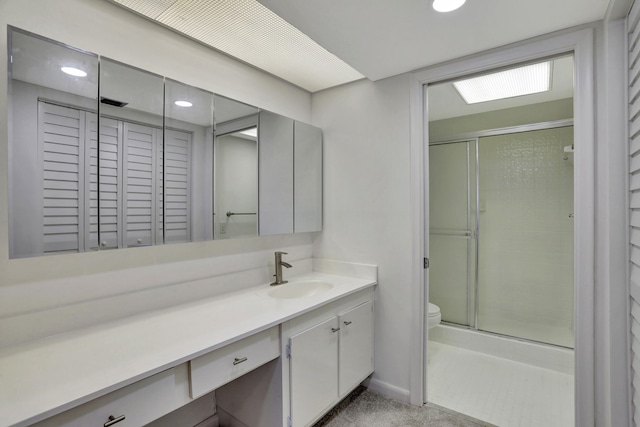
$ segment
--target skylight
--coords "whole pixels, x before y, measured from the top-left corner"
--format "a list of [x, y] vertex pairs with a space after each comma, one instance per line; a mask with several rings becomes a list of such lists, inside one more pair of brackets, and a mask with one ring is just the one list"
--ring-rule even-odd
[[551, 87], [551, 61], [539, 63], [516, 68], [455, 82], [453, 84], [458, 92], [467, 104], [472, 104], [526, 95], [548, 91]]
[[364, 76], [263, 5], [255, 0], [110, 0], [116, 3], [238, 59], [254, 66], [312, 92], [328, 88], [360, 79]]

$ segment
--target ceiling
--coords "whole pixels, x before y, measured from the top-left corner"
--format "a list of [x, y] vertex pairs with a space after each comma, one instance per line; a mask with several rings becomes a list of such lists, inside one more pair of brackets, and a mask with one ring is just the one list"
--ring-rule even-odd
[[555, 31], [604, 19], [610, 0], [469, 0], [458, 10], [445, 14], [437, 12], [431, 7], [432, 0], [258, 0], [264, 5], [371, 80], [378, 80]]
[[450, 13], [438, 13], [431, 6], [431, 0], [149, 0], [108, 0], [114, 3], [279, 77], [309, 91], [314, 92], [366, 77], [374, 81], [563, 29], [604, 19], [611, 2], [613, 13], [621, 14], [629, 1], [623, 0], [468, 0], [462, 8]]
[[474, 104], [467, 104], [459, 94], [451, 82], [430, 85], [428, 89], [429, 111], [429, 117], [431, 121], [512, 108], [562, 99], [572, 98], [574, 90], [574, 64], [572, 54], [553, 59], [552, 66], [550, 90], [545, 92]]
[[215, 49], [254, 66], [307, 90], [313, 92], [363, 78], [364, 76], [257, 1], [253, 0], [109, 0], [114, 3], [153, 21]]

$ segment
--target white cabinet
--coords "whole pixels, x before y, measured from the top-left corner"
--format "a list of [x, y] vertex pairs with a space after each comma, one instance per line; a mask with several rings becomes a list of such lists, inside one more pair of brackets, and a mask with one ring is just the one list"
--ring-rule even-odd
[[373, 303], [369, 301], [354, 308], [339, 316], [340, 329], [339, 364], [339, 390], [340, 398], [349, 392], [373, 371]]
[[170, 369], [96, 399], [37, 424], [32, 427], [90, 427], [94, 426], [135, 427], [140, 427], [172, 411], [177, 408], [174, 393], [176, 382], [173, 369]]
[[275, 326], [267, 330], [258, 333], [189, 361], [190, 369], [190, 393], [192, 398], [197, 398], [274, 359], [279, 356], [279, 328]]
[[305, 427], [311, 425], [373, 372], [373, 294], [369, 290], [363, 293], [316, 310], [291, 321], [289, 327], [283, 327], [283, 334], [288, 334], [289, 374], [289, 390], [290, 402], [289, 415], [292, 427]]
[[291, 351], [290, 361], [291, 385], [290, 392], [292, 405], [291, 410], [291, 418], [296, 421], [296, 425], [305, 425], [319, 414], [329, 409], [338, 397], [338, 337], [339, 330], [337, 317], [333, 317], [291, 337], [289, 343]]

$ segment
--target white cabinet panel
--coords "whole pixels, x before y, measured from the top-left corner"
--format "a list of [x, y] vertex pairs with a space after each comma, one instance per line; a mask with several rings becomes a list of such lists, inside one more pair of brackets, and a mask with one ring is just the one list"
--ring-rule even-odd
[[373, 372], [373, 303], [369, 301], [339, 315], [340, 333], [339, 364], [339, 392], [341, 397], [351, 391], [355, 385], [362, 381]]
[[296, 233], [322, 231], [323, 169], [322, 129], [297, 121], [294, 125], [294, 186], [294, 228]]
[[339, 300], [298, 317], [283, 325], [283, 339], [290, 345], [289, 370], [283, 372], [284, 380], [283, 385], [287, 387], [283, 414], [285, 419], [290, 416], [292, 427], [308, 427], [314, 423], [373, 372], [373, 336], [374, 332], [373, 315], [374, 299], [373, 290], [368, 290]]
[[294, 210], [294, 202], [293, 197], [294, 187], [293, 164], [294, 160], [293, 149], [293, 120], [267, 111], [261, 111], [259, 115], [258, 135], [259, 167], [259, 235], [266, 235], [291, 234], [294, 230], [293, 220]]
[[114, 424], [114, 427], [140, 427], [176, 409], [175, 382], [174, 369], [157, 374], [99, 398], [73, 409], [34, 425], [32, 427], [99, 427], [110, 421], [109, 417], [117, 418], [123, 416], [123, 420]]
[[336, 355], [338, 350], [338, 317], [333, 317], [321, 323], [291, 337], [290, 342], [291, 353], [290, 360], [290, 381], [291, 417], [295, 427], [307, 426], [334, 403], [338, 397], [338, 371]]
[[190, 370], [191, 398], [197, 398], [213, 390], [278, 357], [279, 353], [279, 330], [277, 326], [250, 336], [204, 355], [190, 361], [189, 366]]

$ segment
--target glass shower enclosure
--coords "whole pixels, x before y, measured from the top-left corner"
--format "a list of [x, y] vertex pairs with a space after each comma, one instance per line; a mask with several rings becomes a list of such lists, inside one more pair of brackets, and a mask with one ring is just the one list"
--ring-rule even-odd
[[554, 127], [490, 132], [466, 139], [430, 143], [429, 151], [429, 249], [430, 257], [429, 280], [429, 300], [440, 307], [443, 322], [482, 331], [565, 347], [573, 348], [573, 166], [572, 162], [573, 128], [570, 124]]

